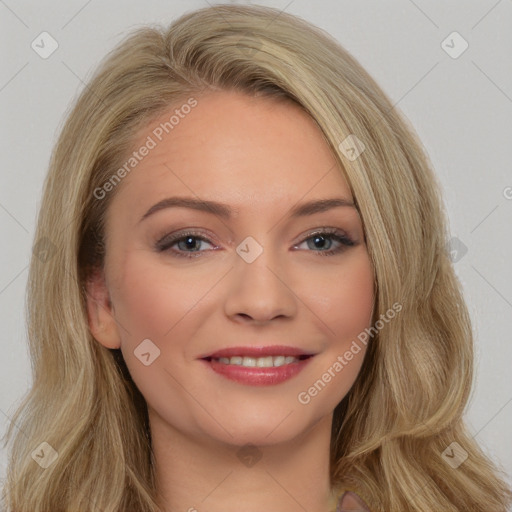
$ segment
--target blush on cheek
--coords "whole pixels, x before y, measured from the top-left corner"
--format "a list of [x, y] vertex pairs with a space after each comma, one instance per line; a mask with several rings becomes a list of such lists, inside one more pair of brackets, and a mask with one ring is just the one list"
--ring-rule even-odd
[[148, 338], [154, 337], [157, 339], [166, 337], [178, 322], [194, 308], [211, 286], [212, 276], [206, 280], [199, 278], [191, 280], [167, 265], [155, 263], [155, 258], [148, 255], [146, 251], [134, 251], [131, 255], [126, 256], [124, 263], [123, 276], [116, 291], [118, 307], [116, 311], [117, 318], [123, 327], [130, 333], [139, 337]]
[[374, 302], [374, 293], [373, 274], [369, 259], [365, 257], [350, 266], [343, 272], [336, 276], [317, 280], [309, 290], [304, 292], [304, 297], [308, 297], [308, 304], [313, 312], [319, 312], [315, 321], [328, 338], [336, 340], [337, 345], [350, 344], [352, 340], [357, 338], [358, 334], [371, 325]]

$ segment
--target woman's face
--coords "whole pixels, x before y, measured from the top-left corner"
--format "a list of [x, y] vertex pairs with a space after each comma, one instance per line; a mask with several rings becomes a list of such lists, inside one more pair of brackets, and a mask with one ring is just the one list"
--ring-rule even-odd
[[[138, 152], [138, 162], [122, 180], [107, 212], [106, 227], [105, 287], [113, 305], [99, 299], [101, 282], [90, 288], [89, 317], [94, 337], [108, 348], [120, 348], [134, 381], [146, 399], [151, 422], [199, 439], [211, 439], [232, 444], [272, 444], [292, 439], [332, 412], [354, 383], [365, 355], [365, 346], [358, 341], [359, 351], [353, 349], [356, 337], [370, 325], [374, 299], [373, 273], [358, 212], [351, 204], [353, 197], [316, 123], [295, 105], [231, 92], [216, 92], [197, 97], [197, 106], [180, 110], [179, 121], [167, 133], [162, 127], [175, 112], [175, 106], [142, 131], [133, 149]], [[215, 202], [222, 206], [202, 208], [160, 202], [172, 198]], [[340, 205], [327, 208], [304, 205], [323, 200], [337, 200]]]

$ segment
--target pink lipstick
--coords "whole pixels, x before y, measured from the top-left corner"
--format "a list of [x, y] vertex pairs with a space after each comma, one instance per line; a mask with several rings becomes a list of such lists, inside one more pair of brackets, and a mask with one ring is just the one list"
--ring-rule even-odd
[[274, 345], [275, 346], [231, 347], [200, 357], [213, 371], [229, 379], [242, 384], [256, 386], [274, 385], [287, 381], [299, 373], [308, 363], [314, 355], [293, 347]]

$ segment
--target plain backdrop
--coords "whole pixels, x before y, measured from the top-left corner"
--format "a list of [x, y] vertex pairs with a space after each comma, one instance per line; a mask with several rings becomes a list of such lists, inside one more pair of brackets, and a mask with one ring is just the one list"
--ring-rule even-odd
[[[304, 0], [275, 0], [259, 2], [300, 16], [329, 32], [367, 69], [417, 130], [441, 182], [452, 235], [456, 271], [463, 284], [476, 335], [476, 373], [473, 392], [466, 416], [469, 430], [486, 451], [512, 476], [512, 338], [510, 332], [512, 313], [512, 141], [512, 0], [432, 1], [421, 0], [367, 1], [326, 0], [311, 2]], [[0, 0], [0, 34], [1, 40], [0, 93], [1, 125], [0, 150], [0, 323], [1, 327], [0, 390], [0, 432], [4, 431], [16, 406], [31, 384], [30, 362], [26, 342], [24, 296], [36, 217], [49, 158], [67, 110], [82, 89], [100, 59], [122, 39], [129, 30], [146, 23], [167, 23], [184, 13], [216, 2], [175, 0], [113, 1], [84, 0], [50, 1]], [[33, 49], [33, 41], [40, 41], [46, 31], [59, 45], [46, 59]], [[0, 476], [4, 475], [6, 462], [4, 450], [0, 454]]]

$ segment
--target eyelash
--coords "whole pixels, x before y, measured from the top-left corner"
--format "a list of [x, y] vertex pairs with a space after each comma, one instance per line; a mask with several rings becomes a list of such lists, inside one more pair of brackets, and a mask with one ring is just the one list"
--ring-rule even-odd
[[[170, 251], [175, 257], [193, 258], [198, 257], [200, 253], [206, 251], [190, 251], [192, 252], [171, 250], [170, 247], [176, 243], [187, 239], [192, 238], [209, 243], [213, 243], [199, 233], [192, 231], [188, 231], [177, 235], [166, 235], [155, 244], [155, 249], [159, 252]], [[315, 237], [320, 237], [329, 239], [333, 239], [341, 243], [341, 246], [335, 249], [330, 249], [326, 251], [318, 251], [318, 256], [332, 256], [341, 253], [346, 247], [355, 246], [354, 241], [342, 232], [335, 228], [322, 228], [311, 233], [298, 244], [299, 245]]]

